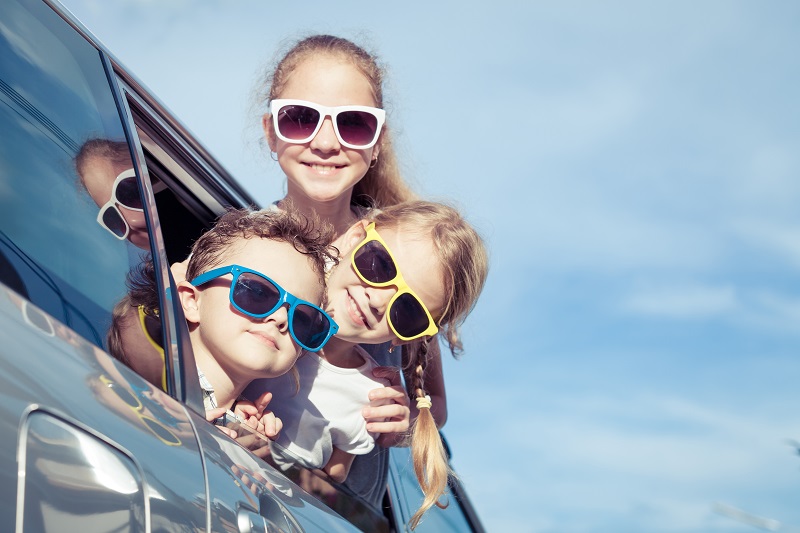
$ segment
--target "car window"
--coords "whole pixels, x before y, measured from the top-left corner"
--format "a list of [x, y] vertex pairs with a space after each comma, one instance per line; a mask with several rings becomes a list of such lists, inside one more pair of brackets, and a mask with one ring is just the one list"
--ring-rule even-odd
[[[482, 531], [482, 527], [460, 482], [457, 478], [452, 478], [445, 496], [439, 500], [444, 504], [448, 504], [444, 509], [434, 505], [427, 511], [415, 530], [416, 533], [436, 533], [448, 531]], [[407, 523], [411, 518], [423, 500], [423, 495], [419, 484], [416, 478], [409, 448], [394, 448], [391, 450], [390, 491], [396, 520], [401, 523]]]
[[26, 299], [91, 342], [118, 357], [156, 385], [164, 382], [163, 352], [147, 327], [152, 321], [150, 306], [131, 305], [128, 282], [132, 272], [150, 256], [150, 242], [142, 200], [141, 187], [104, 62], [99, 52], [43, 3], [24, 0], [4, 0], [0, 7], [0, 130], [3, 134], [0, 157], [3, 180], [0, 189], [0, 280]]

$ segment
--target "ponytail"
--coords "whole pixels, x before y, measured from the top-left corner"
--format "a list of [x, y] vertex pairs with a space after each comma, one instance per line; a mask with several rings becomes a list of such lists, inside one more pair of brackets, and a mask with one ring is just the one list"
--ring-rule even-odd
[[429, 339], [403, 346], [403, 351], [413, 370], [410, 377], [411, 396], [415, 399], [419, 413], [413, 425], [411, 441], [411, 450], [415, 474], [424, 495], [423, 502], [410, 521], [409, 525], [412, 530], [416, 528], [425, 512], [435, 504], [441, 508], [446, 508], [448, 504], [443, 504], [438, 501], [446, 492], [449, 476], [452, 474], [442, 440], [431, 411], [431, 401], [424, 391], [424, 374], [427, 363]]

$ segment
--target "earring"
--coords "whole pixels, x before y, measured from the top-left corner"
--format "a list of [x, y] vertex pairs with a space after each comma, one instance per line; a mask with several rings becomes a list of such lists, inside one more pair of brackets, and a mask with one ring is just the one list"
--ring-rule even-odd
[[370, 164], [369, 168], [373, 168], [376, 166], [378, 159], [377, 155], [376, 157], [372, 158], [371, 164]]
[[278, 161], [277, 154], [276, 152], [270, 151], [270, 157], [273, 161], [277, 162]]

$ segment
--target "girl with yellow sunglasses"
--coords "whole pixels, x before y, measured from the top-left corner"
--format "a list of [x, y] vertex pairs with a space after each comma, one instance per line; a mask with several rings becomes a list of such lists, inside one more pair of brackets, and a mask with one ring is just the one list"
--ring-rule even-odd
[[[337, 241], [340, 262], [330, 272], [327, 280], [328, 296], [325, 309], [339, 325], [338, 333], [318, 353], [305, 353], [295, 365], [299, 373], [299, 385], [287, 376], [257, 382], [245, 394], [253, 398], [263, 389], [274, 393], [270, 406], [285, 424], [273, 447], [273, 457], [280, 465], [298, 463], [307, 468], [320, 469], [337, 483], [345, 480], [355, 456], [370, 452], [378, 434], [369, 431], [361, 409], [375, 388], [389, 383], [372, 377], [377, 364], [360, 344], [401, 346], [406, 370], [406, 386], [418, 413], [410, 434], [415, 471], [426, 499], [410, 523], [414, 528], [426, 510], [438, 502], [446, 489], [449, 470], [446, 455], [431, 410], [435, 404], [424, 388], [429, 342], [439, 332], [447, 341], [454, 355], [462, 349], [457, 330], [473, 307], [481, 291], [488, 271], [488, 258], [482, 239], [455, 209], [439, 203], [414, 201], [375, 211], [349, 228]], [[396, 404], [399, 419], [403, 405]]]

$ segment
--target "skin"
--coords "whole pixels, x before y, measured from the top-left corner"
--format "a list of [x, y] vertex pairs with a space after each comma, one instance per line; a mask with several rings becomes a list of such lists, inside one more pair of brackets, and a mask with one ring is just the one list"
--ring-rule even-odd
[[130, 361], [131, 367], [139, 374], [157, 387], [161, 386], [162, 373], [164, 366], [164, 361], [158, 350], [151, 344], [141, 326], [139, 320], [138, 309], [131, 307], [120, 320], [120, 329], [121, 341], [126, 354], [135, 354]]
[[[267, 317], [259, 319], [241, 313], [230, 304], [229, 294], [232, 275], [228, 274], [195, 288], [187, 280], [178, 283], [178, 292], [189, 328], [192, 345], [198, 367], [214, 386], [219, 408], [229, 408], [253, 379], [280, 376], [291, 369], [300, 353], [300, 348], [291, 337], [288, 328], [288, 305], [283, 306]], [[253, 238], [234, 242], [213, 268], [236, 264], [264, 273], [290, 293], [309, 302], [320, 304], [323, 297], [323, 286], [318, 274], [314, 272], [307, 257], [299, 252], [289, 243], [267, 239]], [[260, 416], [269, 401], [269, 396], [263, 396], [251, 404], [237, 404], [237, 414], [256, 417], [256, 421], [269, 426], [265, 432], [269, 436], [274, 436], [280, 428]]]
[[[111, 161], [97, 157], [93, 157], [86, 164], [81, 179], [89, 194], [98, 207], [105, 205], [111, 198], [114, 181], [119, 174], [133, 165], [126, 166], [114, 165]], [[149, 241], [144, 212], [129, 210], [117, 202], [116, 205], [130, 229], [127, 239], [136, 246], [143, 249], [149, 249]]]

